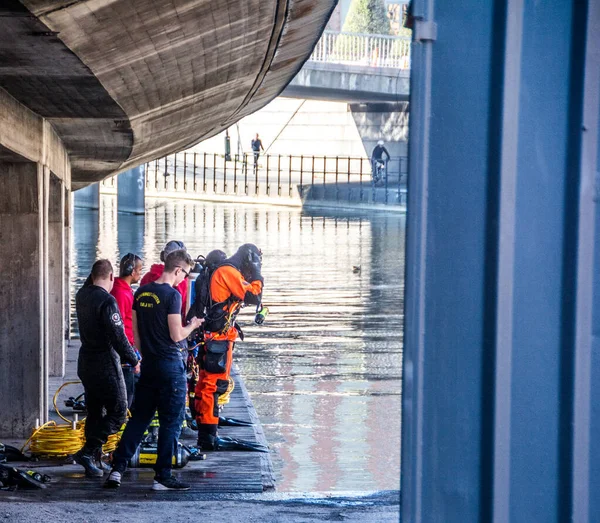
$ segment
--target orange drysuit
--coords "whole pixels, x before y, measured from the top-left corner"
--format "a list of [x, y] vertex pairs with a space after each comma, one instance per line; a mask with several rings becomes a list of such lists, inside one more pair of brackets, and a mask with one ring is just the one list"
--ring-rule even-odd
[[201, 369], [195, 392], [197, 419], [200, 431], [216, 434], [219, 414], [218, 409], [218, 399], [220, 395], [226, 392], [229, 382], [233, 347], [238, 335], [238, 331], [235, 326], [235, 317], [241, 305], [245, 301], [253, 303], [259, 303], [263, 285], [261, 280], [247, 282], [237, 268], [231, 265], [223, 265], [215, 270], [210, 281], [210, 291], [211, 299], [214, 304], [224, 304], [219, 309], [227, 313], [224, 328], [218, 332], [205, 332], [205, 340], [206, 346], [202, 359]]

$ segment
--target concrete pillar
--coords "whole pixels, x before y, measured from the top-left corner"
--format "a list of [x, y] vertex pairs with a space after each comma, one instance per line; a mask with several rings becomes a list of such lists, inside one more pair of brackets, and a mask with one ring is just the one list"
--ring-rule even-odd
[[63, 376], [65, 371], [65, 336], [64, 332], [65, 316], [65, 306], [64, 302], [66, 294], [64, 289], [65, 281], [64, 275], [65, 271], [65, 234], [64, 220], [65, 216], [64, 209], [65, 205], [63, 185], [57, 177], [50, 173], [48, 198], [49, 202], [48, 213], [48, 284], [49, 288], [48, 301], [48, 321], [49, 327], [47, 349], [48, 347], [49, 367], [48, 371], [50, 376]]
[[83, 188], [78, 190], [74, 192], [74, 206], [76, 207], [89, 209], [98, 210], [100, 206], [100, 183], [96, 183]]
[[118, 213], [145, 214], [145, 170], [144, 165], [140, 166], [122, 173], [118, 177]]
[[0, 436], [23, 437], [29, 434], [37, 419], [43, 421], [46, 417], [46, 384], [44, 368], [45, 317], [43, 230], [45, 218], [43, 209], [44, 169], [32, 162], [14, 163], [2, 162], [0, 168], [0, 266], [5, 277], [0, 289], [0, 326], [0, 396], [2, 403], [0, 422]]

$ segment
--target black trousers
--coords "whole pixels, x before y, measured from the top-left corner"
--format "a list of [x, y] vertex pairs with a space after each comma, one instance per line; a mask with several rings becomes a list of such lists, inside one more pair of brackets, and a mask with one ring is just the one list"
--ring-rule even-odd
[[123, 366], [122, 370], [125, 383], [127, 398], [127, 408], [130, 410], [133, 402], [135, 388], [136, 378], [132, 366]]
[[80, 354], [78, 361], [78, 375], [84, 387], [86, 402], [87, 416], [85, 424], [85, 432], [86, 442], [84, 448], [86, 452], [92, 452], [98, 450], [106, 443], [108, 436], [117, 432], [125, 421], [127, 409], [127, 394], [119, 357], [108, 352], [96, 354]]

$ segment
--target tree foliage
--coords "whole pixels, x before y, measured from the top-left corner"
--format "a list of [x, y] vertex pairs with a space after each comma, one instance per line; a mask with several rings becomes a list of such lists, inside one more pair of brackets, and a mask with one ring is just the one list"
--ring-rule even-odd
[[387, 11], [383, 0], [353, 0], [351, 5], [342, 30], [343, 32], [390, 35], [390, 23], [387, 15]]

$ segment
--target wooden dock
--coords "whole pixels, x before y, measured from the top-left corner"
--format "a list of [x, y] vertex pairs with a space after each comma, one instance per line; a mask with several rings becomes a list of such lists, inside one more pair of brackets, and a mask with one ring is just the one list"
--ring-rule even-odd
[[[269, 453], [224, 451], [206, 453], [207, 460], [190, 462], [183, 469], [174, 469], [174, 475], [193, 487], [187, 492], [154, 492], [150, 490], [155, 472], [150, 468], [129, 469], [124, 475], [122, 486], [115, 491], [102, 488], [103, 479], [90, 479], [85, 477], [81, 465], [66, 464], [64, 459], [10, 464], [19, 468], [37, 470], [52, 477], [52, 481], [45, 490], [28, 490], [20, 489], [13, 492], [0, 492], [0, 501], [19, 501], [34, 500], [60, 501], [64, 500], [75, 501], [93, 500], [98, 501], [116, 498], [122, 501], [133, 501], [147, 498], [193, 500], [196, 494], [243, 493], [258, 493], [275, 489], [272, 461]], [[223, 412], [225, 416], [253, 422], [253, 427], [224, 427], [219, 429], [219, 434], [247, 440], [267, 445], [259, 419], [240, 374], [234, 366], [232, 373], [235, 383], [235, 387]], [[66, 381], [77, 381], [76, 365], [79, 342], [71, 342], [68, 351], [67, 371], [64, 378], [51, 378], [49, 385], [50, 403], [56, 391]], [[69, 395], [84, 391], [80, 386], [73, 385], [60, 394], [57, 404], [63, 415], [72, 416], [72, 410], [62, 406]], [[182, 437], [181, 442], [195, 446], [195, 438]], [[58, 419], [52, 406], [51, 419]], [[14, 445], [18, 442], [4, 441]]]

